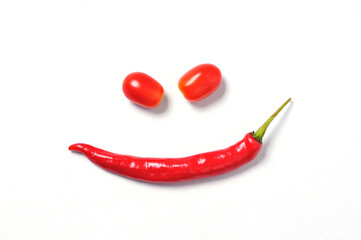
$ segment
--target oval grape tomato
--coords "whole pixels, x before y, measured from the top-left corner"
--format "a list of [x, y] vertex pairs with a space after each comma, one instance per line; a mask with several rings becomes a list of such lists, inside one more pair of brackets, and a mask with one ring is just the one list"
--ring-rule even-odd
[[178, 82], [178, 86], [180, 90], [183, 94], [186, 99], [193, 102], [206, 98], [210, 95], [220, 86], [222, 78], [221, 71], [215, 66], [211, 64], [202, 64], [193, 68], [183, 75]]
[[140, 72], [135, 72], [130, 74], [124, 79], [122, 88], [125, 95], [129, 100], [137, 104], [146, 108], [153, 108], [159, 105], [162, 99], [164, 92], [164, 90], [161, 84], [147, 74]]

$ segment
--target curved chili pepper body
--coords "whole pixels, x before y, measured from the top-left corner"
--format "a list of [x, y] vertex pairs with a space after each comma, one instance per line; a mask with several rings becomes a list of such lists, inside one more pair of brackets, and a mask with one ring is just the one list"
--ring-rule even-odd
[[179, 158], [144, 158], [112, 153], [89, 145], [80, 143], [71, 145], [68, 150], [81, 152], [92, 162], [102, 168], [114, 173], [131, 178], [144, 181], [155, 182], [174, 182], [191, 180], [219, 175], [236, 169], [249, 162], [255, 158], [261, 149], [262, 144], [255, 139], [251, 134], [247, 134], [242, 140], [231, 146], [221, 150], [199, 154], [191, 156]]
[[139, 180], [153, 182], [174, 182], [191, 180], [219, 175], [236, 169], [254, 159], [259, 152], [262, 146], [262, 139], [269, 125], [277, 115], [291, 99], [290, 97], [256, 132], [248, 133], [242, 140], [231, 146], [221, 150], [199, 154], [191, 156], [179, 158], [144, 158], [112, 153], [89, 145], [80, 143], [71, 145], [68, 150], [77, 151], [82, 153], [95, 164], [111, 172], [127, 177]]

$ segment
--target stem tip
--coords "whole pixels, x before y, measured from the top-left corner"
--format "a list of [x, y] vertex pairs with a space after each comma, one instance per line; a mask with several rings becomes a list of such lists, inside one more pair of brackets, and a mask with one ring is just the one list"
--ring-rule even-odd
[[270, 116], [267, 120], [253, 135], [253, 136], [258, 142], [262, 143], [263, 136], [264, 136], [267, 129], [269, 125], [278, 114], [291, 100], [291, 98], [288, 99], [288, 100], [279, 107], [275, 113]]

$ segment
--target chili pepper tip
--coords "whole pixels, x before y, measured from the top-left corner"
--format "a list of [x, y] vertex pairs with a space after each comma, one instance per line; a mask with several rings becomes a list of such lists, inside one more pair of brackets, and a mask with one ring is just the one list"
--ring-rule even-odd
[[67, 148], [71, 151], [78, 151], [80, 149], [80, 145], [78, 144], [74, 144], [72, 145], [71, 145]]

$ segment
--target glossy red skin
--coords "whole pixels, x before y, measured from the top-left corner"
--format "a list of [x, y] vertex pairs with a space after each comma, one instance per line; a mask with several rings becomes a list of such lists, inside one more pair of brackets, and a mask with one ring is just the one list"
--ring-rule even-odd
[[211, 64], [202, 64], [193, 68], [183, 75], [178, 82], [178, 86], [180, 90], [183, 94], [186, 99], [190, 101], [198, 101], [207, 97], [213, 93], [221, 84], [222, 76], [221, 71], [215, 66]]
[[138, 180], [152, 182], [177, 182], [215, 176], [229, 172], [238, 168], [254, 159], [260, 151], [262, 144], [253, 138], [251, 134], [247, 134], [242, 140], [227, 148], [218, 151], [208, 152], [186, 157], [178, 158], [144, 158], [112, 153], [89, 145], [80, 143], [71, 145], [68, 150], [82, 152], [90, 161], [102, 168], [111, 172], [127, 177]]
[[144, 73], [140, 72], [135, 72], [130, 74], [124, 79], [122, 88], [125, 95], [129, 100], [137, 104], [146, 108], [153, 108], [159, 105], [162, 99], [164, 92], [164, 90], [160, 83], [148, 75]]

